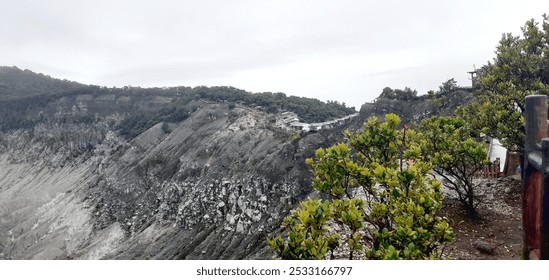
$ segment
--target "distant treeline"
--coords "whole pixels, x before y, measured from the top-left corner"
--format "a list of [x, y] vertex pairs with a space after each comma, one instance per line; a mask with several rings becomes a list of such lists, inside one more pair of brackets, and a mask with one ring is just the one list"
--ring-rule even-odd
[[[21, 70], [15, 67], [0, 67], [0, 130], [4, 131], [21, 128], [28, 128], [45, 119], [51, 120], [58, 119], [56, 106], [70, 106], [77, 105], [76, 97], [86, 96], [93, 101], [106, 96], [112, 96], [116, 101], [125, 98], [125, 102], [113, 102], [107, 106], [114, 114], [118, 113], [127, 116], [125, 120], [117, 126], [121, 133], [128, 137], [132, 137], [141, 131], [159, 122], [177, 122], [185, 119], [194, 110], [187, 105], [196, 100], [205, 100], [227, 103], [230, 109], [238, 104], [254, 107], [267, 112], [274, 113], [281, 111], [291, 111], [298, 114], [302, 122], [321, 122], [356, 113], [355, 107], [348, 108], [345, 104], [334, 101], [323, 102], [317, 99], [291, 96], [279, 92], [252, 93], [232, 87], [208, 87], [204, 86], [194, 87], [183, 87], [145, 88], [128, 86], [110, 88], [92, 85], [85, 85], [65, 80], [61, 80], [27, 70]], [[67, 116], [62, 120], [70, 122], [90, 121], [90, 117], [80, 116]], [[168, 99], [168, 103], [154, 103], [157, 98]], [[92, 112], [88, 114], [104, 115], [112, 112]]]
[[357, 112], [354, 107], [346, 107], [345, 103], [341, 103], [334, 101], [323, 102], [317, 99], [292, 96], [286, 96], [286, 94], [280, 92], [276, 93], [266, 92], [253, 94], [248, 92], [231, 87], [194, 87], [185, 93], [193, 99], [199, 98], [222, 102], [239, 103], [250, 106], [258, 106], [262, 109], [273, 114], [279, 111], [291, 111], [299, 115], [302, 122], [321, 122], [349, 115]]
[[143, 115], [143, 114], [130, 116], [118, 126], [122, 135], [130, 139], [157, 123], [162, 121], [173, 122], [181, 121], [187, 118], [195, 109], [187, 105], [192, 101], [197, 100], [206, 100], [218, 102], [227, 103], [230, 108], [234, 108], [237, 104], [255, 107], [270, 113], [275, 113], [281, 111], [290, 111], [298, 114], [301, 121], [310, 123], [317, 122], [321, 122], [350, 115], [356, 112], [354, 107], [348, 108], [344, 103], [340, 103], [336, 101], [329, 101], [326, 103], [316, 99], [292, 96], [287, 96], [283, 93], [272, 93], [268, 92], [260, 93], [252, 93], [232, 87], [209, 87], [202, 86], [198, 87], [152, 88], [147, 89], [137, 88], [113, 89], [108, 90], [117, 94], [126, 94], [125, 91], [132, 90], [132, 96], [170, 96], [173, 100], [169, 107], [163, 108], [155, 113]]
[[453, 77], [445, 82], [443, 82], [438, 91], [429, 91], [426, 95], [422, 95], [418, 96], [417, 90], [406, 87], [403, 89], [393, 89], [389, 87], [385, 87], [378, 98], [382, 99], [399, 100], [407, 100], [405, 101], [414, 100], [421, 100], [429, 98], [434, 98], [438, 96], [443, 96], [456, 91], [461, 90], [469, 92], [473, 90], [471, 87], [459, 87]]

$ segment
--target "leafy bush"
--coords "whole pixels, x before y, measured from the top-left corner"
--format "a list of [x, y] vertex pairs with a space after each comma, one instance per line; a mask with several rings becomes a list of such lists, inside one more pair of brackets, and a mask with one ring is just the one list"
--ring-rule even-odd
[[456, 117], [434, 117], [425, 120], [420, 123], [419, 128], [420, 133], [418, 138], [424, 158], [431, 161], [434, 166], [433, 171], [445, 179], [446, 186], [452, 190], [457, 194], [459, 200], [472, 218], [478, 215], [476, 208], [481, 201], [477, 185], [473, 180], [477, 172], [483, 169], [484, 165], [488, 163], [486, 150], [484, 144], [475, 140], [471, 135], [475, 134], [473, 130], [469, 127], [463, 119]]
[[333, 217], [332, 208], [331, 204], [327, 202], [322, 202], [318, 200], [310, 200], [302, 202], [299, 208], [293, 211], [290, 216], [284, 219], [283, 225], [290, 229], [287, 240], [283, 240], [281, 235], [269, 241], [269, 245], [276, 250], [278, 255], [284, 259], [303, 260], [316, 260], [323, 259], [329, 249], [333, 250], [339, 237], [336, 235], [331, 235], [327, 234], [326, 222]]
[[[393, 114], [388, 114], [385, 123], [374, 117], [368, 120], [363, 130], [357, 133], [344, 132], [348, 142], [323, 149], [317, 149], [315, 159], [306, 160], [314, 171], [313, 186], [316, 190], [329, 195], [332, 199], [326, 201], [316, 200], [304, 202], [287, 217], [283, 225], [288, 229], [285, 237], [280, 235], [267, 241], [279, 258], [288, 259], [300, 258], [307, 259], [321, 259], [326, 257], [328, 252], [342, 245], [339, 241], [343, 241], [349, 254], [349, 259], [353, 259], [356, 253], [363, 253], [367, 259], [432, 259], [441, 258], [444, 245], [453, 240], [454, 234], [446, 219], [435, 215], [442, 206], [443, 196], [441, 192], [441, 183], [427, 175], [432, 167], [430, 162], [421, 159], [421, 150], [418, 144], [411, 141], [416, 135], [415, 131], [406, 128], [397, 130], [401, 118]], [[327, 229], [329, 225], [338, 225], [340, 234], [331, 234]]]

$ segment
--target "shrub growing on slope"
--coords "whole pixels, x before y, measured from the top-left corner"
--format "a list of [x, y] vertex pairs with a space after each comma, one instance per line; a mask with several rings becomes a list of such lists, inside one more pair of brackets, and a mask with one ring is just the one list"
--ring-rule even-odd
[[475, 174], [482, 169], [487, 162], [487, 154], [484, 145], [470, 136], [475, 134], [463, 119], [455, 117], [433, 117], [420, 122], [419, 127], [418, 142], [420, 145], [424, 159], [432, 162], [434, 172], [443, 178], [447, 187], [456, 193], [459, 200], [471, 217], [477, 217], [478, 215], [476, 208], [481, 201], [477, 184], [474, 181]]
[[[435, 215], [442, 206], [443, 196], [441, 192], [441, 183], [428, 175], [432, 167], [430, 162], [421, 159], [421, 150], [418, 144], [410, 141], [415, 138], [415, 131], [407, 128], [397, 129], [401, 119], [396, 115], [388, 114], [385, 123], [374, 117], [368, 120], [363, 130], [355, 134], [346, 131], [347, 143], [339, 144], [326, 149], [317, 149], [315, 158], [307, 161], [314, 173], [313, 188], [332, 197], [324, 202], [320, 199], [305, 201], [286, 218], [283, 224], [288, 230], [285, 236], [279, 235], [267, 242], [280, 259], [324, 259], [340, 246], [345, 246], [350, 260], [360, 253], [370, 259], [435, 259], [441, 257], [444, 245], [453, 240], [454, 234], [446, 219]], [[340, 227], [339, 233], [331, 233], [328, 225]]]

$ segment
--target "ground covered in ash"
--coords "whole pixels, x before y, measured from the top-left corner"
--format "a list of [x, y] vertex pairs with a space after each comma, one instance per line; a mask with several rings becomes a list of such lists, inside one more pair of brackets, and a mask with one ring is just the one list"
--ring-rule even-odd
[[478, 211], [480, 215], [480, 219], [470, 219], [457, 200], [450, 198], [446, 199], [444, 207], [440, 213], [449, 219], [455, 232], [456, 240], [445, 248], [445, 256], [451, 259], [472, 260], [487, 260], [501, 259], [508, 260], [521, 259], [523, 235], [522, 220], [522, 182], [518, 176], [512, 176], [496, 179], [484, 179], [480, 188], [485, 192], [483, 201], [479, 206]]

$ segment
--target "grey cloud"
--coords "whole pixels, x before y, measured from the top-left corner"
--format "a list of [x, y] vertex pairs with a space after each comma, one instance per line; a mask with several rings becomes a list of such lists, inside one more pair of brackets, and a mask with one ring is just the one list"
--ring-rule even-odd
[[[1, 4], [4, 12], [0, 20], [0, 50], [4, 55], [1, 64], [15, 64], [40, 72], [54, 71], [50, 75], [104, 85], [193, 84], [198, 81], [226, 79], [229, 84], [233, 75], [245, 73], [273, 73], [272, 68], [298, 72], [268, 79], [262, 87], [272, 92], [284, 88], [291, 94], [314, 96], [323, 99], [333, 99], [334, 95], [343, 98], [366, 101], [374, 98], [384, 86], [393, 86], [403, 80], [410, 80], [408, 86], [436, 88], [443, 80], [435, 80], [444, 75], [446, 79], [466, 71], [473, 64], [480, 65], [490, 59], [501, 32], [517, 32], [519, 26], [530, 17], [540, 18], [541, 11], [549, 9], [549, 4], [541, 0], [525, 0], [518, 5], [501, 1], [440, 1], [430, 0], [408, 1], [372, 1], [366, 0], [316, 1], [259, 1], [245, 0], [223, 1], [206, 0], [202, 1], [121, 1], [19, 0]], [[344, 56], [362, 62], [361, 56], [383, 54], [391, 65], [379, 70], [377, 64], [366, 65], [348, 64], [353, 69], [346, 69], [345, 65], [329, 65], [336, 57]], [[237, 81], [245, 90], [258, 85], [252, 81], [245, 83], [245, 76]], [[303, 71], [315, 72], [318, 76], [302, 75]], [[331, 71], [302, 68], [319, 66]], [[392, 65], [400, 60], [409, 61], [400, 65]], [[406, 55], [413, 56], [413, 66]], [[285, 79], [298, 76], [304, 79]], [[343, 80], [334, 81], [334, 75]], [[350, 94], [339, 94], [340, 90]]]

